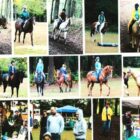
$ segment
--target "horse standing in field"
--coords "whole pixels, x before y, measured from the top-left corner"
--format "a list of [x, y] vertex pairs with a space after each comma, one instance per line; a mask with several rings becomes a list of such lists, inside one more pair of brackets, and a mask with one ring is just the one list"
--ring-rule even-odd
[[94, 71], [92, 71], [88, 72], [86, 77], [87, 79], [87, 86], [89, 90], [89, 92], [88, 96], [92, 96], [92, 90], [95, 83], [99, 83], [100, 85], [100, 97], [102, 94], [102, 85], [105, 84], [106, 86], [107, 88], [108, 86], [108, 92], [107, 96], [111, 95], [110, 94], [110, 86], [108, 84], [108, 79], [110, 75], [112, 78], [113, 67], [108, 65], [106, 66], [102, 69], [98, 79], [97, 78]]
[[138, 90], [138, 96], [140, 96], [140, 74], [135, 74], [137, 73], [133, 72], [133, 70], [129, 70], [127, 73], [129, 77], [132, 76], [136, 83]]
[[53, 27], [53, 38], [55, 41], [57, 37], [59, 40], [60, 36], [60, 35], [63, 31], [64, 35], [64, 41], [66, 44], [66, 40], [69, 27], [68, 29], [69, 25], [70, 27], [71, 22], [70, 18], [67, 18], [66, 21], [62, 22], [59, 26], [58, 28], [59, 20], [60, 19], [56, 19], [54, 22]]
[[[94, 22], [91, 24], [91, 32], [90, 32], [90, 36], [93, 37], [93, 41], [96, 42], [96, 37], [95, 36], [99, 33], [100, 34], [100, 43], [103, 44], [103, 37], [108, 28], [108, 22], [105, 22], [104, 27], [102, 28], [102, 30], [100, 30], [100, 24], [99, 27], [97, 27], [98, 30], [98, 32], [96, 31], [96, 24], [97, 24], [97, 22]], [[99, 28], [99, 29], [98, 28]]]
[[18, 19], [15, 24], [15, 38], [14, 42], [16, 42], [17, 31], [18, 32], [19, 32], [18, 36], [19, 36], [18, 40], [20, 43], [20, 37], [22, 32], [24, 32], [23, 39], [23, 45], [24, 43], [25, 37], [27, 33], [30, 33], [31, 39], [31, 45], [33, 46], [34, 45], [33, 42], [33, 27], [35, 24], [35, 17], [30, 17], [26, 22], [24, 26], [23, 27], [23, 23], [22, 19]]
[[2, 16], [0, 19], [0, 26], [4, 27], [3, 28], [3, 29], [7, 29], [7, 19], [6, 18]]
[[57, 77], [56, 75], [57, 79], [57, 82], [59, 86], [60, 92], [61, 94], [63, 91], [62, 87], [64, 83], [66, 86], [65, 91], [66, 93], [68, 88], [69, 88], [69, 92], [71, 92], [72, 86], [72, 77], [70, 73], [66, 75], [68, 76], [67, 77], [65, 80], [64, 76], [60, 73], [60, 70], [57, 70], [57, 75], [56, 73]]
[[136, 46], [137, 52], [140, 52], [140, 21], [136, 21], [132, 27], [132, 48], [135, 48]]
[[17, 71], [14, 75], [9, 78], [9, 74], [8, 73], [4, 74], [1, 75], [1, 78], [3, 86], [3, 91], [5, 94], [7, 86], [9, 85], [11, 88], [11, 98], [13, 96], [14, 92], [14, 88], [16, 88], [17, 97], [18, 97], [19, 91], [20, 83], [23, 83], [23, 79], [25, 75], [24, 76], [24, 72], [20, 71]]
[[35, 77], [35, 81], [37, 89], [38, 94], [39, 96], [43, 96], [44, 94], [43, 89], [44, 91], [44, 78], [41, 72], [36, 74], [38, 75]]

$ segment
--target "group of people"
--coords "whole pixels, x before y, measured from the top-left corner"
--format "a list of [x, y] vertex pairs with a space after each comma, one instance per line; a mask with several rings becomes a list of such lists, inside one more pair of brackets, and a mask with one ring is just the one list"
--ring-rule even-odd
[[[20, 139], [23, 140], [27, 140], [28, 138], [28, 124], [26, 119], [22, 119], [22, 117], [20, 111], [16, 110], [15, 112], [11, 110], [10, 109], [9, 113], [4, 109], [3, 105], [0, 105], [0, 121], [1, 119], [0, 124], [1, 122], [0, 127], [0, 132], [3, 140], [8, 140], [6, 139], [13, 140], [13, 139], [16, 140]], [[9, 115], [6, 114], [8, 113]]]
[[[51, 107], [50, 111], [50, 115], [48, 117], [47, 112], [46, 110], [43, 111], [43, 115], [41, 119], [40, 126], [40, 140], [61, 140], [61, 134], [63, 133], [65, 125], [64, 119], [62, 115], [58, 113], [57, 112], [56, 107]], [[75, 140], [86, 140], [87, 123], [86, 122], [83, 115], [83, 111], [80, 109], [78, 109], [76, 113], [76, 118], [73, 129], [73, 133], [75, 137]]]

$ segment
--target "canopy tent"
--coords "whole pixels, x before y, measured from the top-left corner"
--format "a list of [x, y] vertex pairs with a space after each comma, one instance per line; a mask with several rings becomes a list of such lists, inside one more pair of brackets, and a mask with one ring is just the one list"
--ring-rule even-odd
[[62, 113], [62, 112], [67, 113], [74, 113], [79, 109], [73, 106], [67, 105], [59, 108], [57, 108], [57, 112]]

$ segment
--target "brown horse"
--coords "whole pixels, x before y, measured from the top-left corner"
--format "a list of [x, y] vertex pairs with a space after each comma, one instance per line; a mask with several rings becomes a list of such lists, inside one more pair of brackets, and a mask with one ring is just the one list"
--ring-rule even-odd
[[67, 92], [67, 88], [69, 88], [69, 92], [71, 92], [72, 84], [72, 77], [70, 73], [68, 74], [67, 75], [66, 81], [64, 77], [60, 72], [60, 70], [57, 70], [57, 75], [56, 73], [57, 77], [56, 75], [57, 79], [57, 82], [59, 86], [60, 92], [60, 93], [63, 92], [63, 91], [62, 87], [64, 83], [66, 85], [65, 92]]
[[[108, 22], [105, 22], [105, 24], [102, 30], [101, 29], [101, 33], [99, 30], [101, 41], [102, 44], [103, 42], [103, 33], [104, 35], [108, 28]], [[96, 26], [97, 22], [93, 22], [91, 25], [91, 29], [90, 36], [92, 37], [96, 35], [97, 34], [96, 30]], [[96, 38], [95, 37], [94, 42], [96, 42]], [[98, 28], [98, 27], [97, 26], [97, 28]]]
[[136, 45], [137, 52], [140, 52], [140, 22], [138, 21], [136, 21], [132, 27], [132, 48], [135, 48]]
[[105, 84], [108, 88], [108, 92], [107, 96], [111, 95], [110, 94], [110, 86], [108, 84], [108, 77], [111, 76], [112, 76], [113, 67], [109, 65], [108, 65], [103, 68], [99, 77], [99, 80], [97, 80], [96, 76], [93, 75], [93, 71], [88, 72], [86, 77], [87, 79], [87, 83], [88, 81], [87, 86], [89, 90], [89, 92], [88, 96], [92, 96], [92, 89], [94, 85], [94, 83], [99, 83], [100, 85], [100, 97], [102, 94], [102, 85]]
[[129, 77], [132, 76], [136, 83], [138, 90], [138, 96], [140, 96], [140, 74], [136, 74], [131, 68], [127, 73]]
[[23, 28], [23, 21], [21, 20], [17, 20], [15, 24], [15, 38], [14, 42], [16, 42], [16, 38], [17, 32], [19, 32], [18, 36], [19, 35], [18, 41], [20, 42], [20, 37], [22, 32], [24, 32], [23, 41], [23, 45], [24, 43], [25, 37], [27, 33], [30, 33], [31, 37], [31, 44], [33, 47], [33, 25], [35, 25], [35, 17], [30, 17], [32, 18], [29, 18]]

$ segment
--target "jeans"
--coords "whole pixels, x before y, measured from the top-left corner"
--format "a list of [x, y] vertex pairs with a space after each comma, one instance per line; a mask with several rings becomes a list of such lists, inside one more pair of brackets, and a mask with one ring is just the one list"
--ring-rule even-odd
[[60, 135], [55, 133], [51, 133], [52, 139], [53, 140], [61, 140], [61, 139]]
[[111, 120], [107, 120], [109, 121], [104, 121], [103, 124], [103, 133], [107, 133], [106, 132], [108, 133], [110, 130]]
[[128, 139], [131, 135], [131, 130], [126, 129], [125, 132], [125, 140], [129, 140]]

